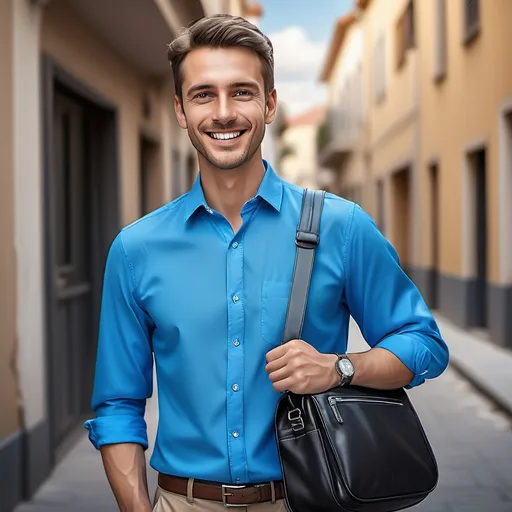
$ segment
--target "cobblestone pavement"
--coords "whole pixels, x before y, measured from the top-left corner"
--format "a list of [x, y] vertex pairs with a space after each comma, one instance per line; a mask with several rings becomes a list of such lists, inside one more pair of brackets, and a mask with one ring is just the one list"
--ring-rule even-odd
[[[497, 410], [450, 367], [441, 377], [409, 391], [409, 395], [417, 411], [432, 445], [439, 464], [440, 480], [438, 487], [425, 501], [412, 509], [419, 512], [512, 512], [512, 422]], [[84, 512], [93, 510], [97, 512], [115, 512], [116, 508], [102, 468], [100, 458], [84, 436], [73, 450], [57, 468], [32, 502], [18, 507], [15, 512]], [[366, 346], [357, 328], [351, 330], [351, 349], [364, 349]], [[154, 437], [155, 409], [156, 405], [153, 401], [148, 412], [150, 439]], [[155, 486], [155, 473], [150, 468], [149, 475], [151, 493]]]
[[493, 408], [486, 399], [475, 393], [468, 383], [452, 370], [448, 369], [439, 379], [430, 381], [408, 393], [417, 411], [434, 450], [439, 466], [440, 478], [438, 487], [425, 501], [413, 509], [422, 512], [512, 512], [512, 422]]

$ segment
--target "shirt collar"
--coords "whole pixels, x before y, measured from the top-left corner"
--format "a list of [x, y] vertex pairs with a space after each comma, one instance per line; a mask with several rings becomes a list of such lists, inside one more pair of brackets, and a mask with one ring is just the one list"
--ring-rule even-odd
[[[269, 163], [264, 159], [265, 173], [258, 190], [256, 196], [260, 197], [273, 207], [276, 211], [280, 212], [282, 201], [283, 187], [283, 183], [281, 179], [275, 172]], [[185, 199], [185, 223], [194, 214], [196, 210], [202, 207], [206, 209], [208, 208], [200, 180], [200, 172], [199, 172], [193, 185]]]

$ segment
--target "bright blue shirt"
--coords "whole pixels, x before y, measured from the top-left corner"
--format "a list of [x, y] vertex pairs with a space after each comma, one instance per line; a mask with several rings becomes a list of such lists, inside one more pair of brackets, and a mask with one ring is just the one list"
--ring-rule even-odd
[[[302, 202], [302, 189], [281, 180], [265, 160], [266, 172], [257, 194], [242, 207], [243, 225], [235, 235], [228, 221], [206, 203], [199, 175], [190, 192], [123, 229], [113, 241], [106, 264], [94, 391], [91, 403], [97, 417], [85, 423], [90, 439], [96, 448], [106, 444], [130, 442], [148, 446], [144, 415], [146, 399], [152, 395], [153, 354], [158, 384], [159, 424], [151, 465], [156, 470], [167, 474], [238, 484], [282, 479], [274, 432], [274, 411], [280, 394], [274, 390], [265, 368], [267, 352], [281, 343], [295, 258], [295, 235]], [[326, 195], [302, 338], [323, 353], [342, 353], [346, 350], [350, 314], [355, 319], [369, 345], [385, 348], [395, 354], [415, 375], [409, 388], [442, 374], [448, 363], [448, 351], [432, 316], [417, 288], [400, 268], [396, 252], [378, 230], [370, 217], [356, 204], [329, 193]]]

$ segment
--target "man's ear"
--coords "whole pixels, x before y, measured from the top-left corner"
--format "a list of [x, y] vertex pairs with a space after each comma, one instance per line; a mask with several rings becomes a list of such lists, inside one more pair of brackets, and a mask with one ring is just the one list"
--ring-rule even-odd
[[187, 129], [187, 123], [185, 114], [180, 100], [176, 94], [175, 96], [174, 103], [174, 107], [178, 123], [182, 129]]
[[265, 113], [265, 124], [271, 124], [275, 118], [277, 107], [277, 92], [275, 87], [269, 94], [267, 99]]

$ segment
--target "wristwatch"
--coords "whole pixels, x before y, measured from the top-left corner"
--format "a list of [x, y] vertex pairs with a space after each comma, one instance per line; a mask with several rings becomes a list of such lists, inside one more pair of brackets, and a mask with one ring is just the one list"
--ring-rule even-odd
[[354, 375], [355, 371], [353, 366], [350, 360], [346, 354], [338, 354], [338, 359], [335, 364], [336, 370], [340, 377], [340, 381], [339, 385], [343, 387], [350, 385]]

